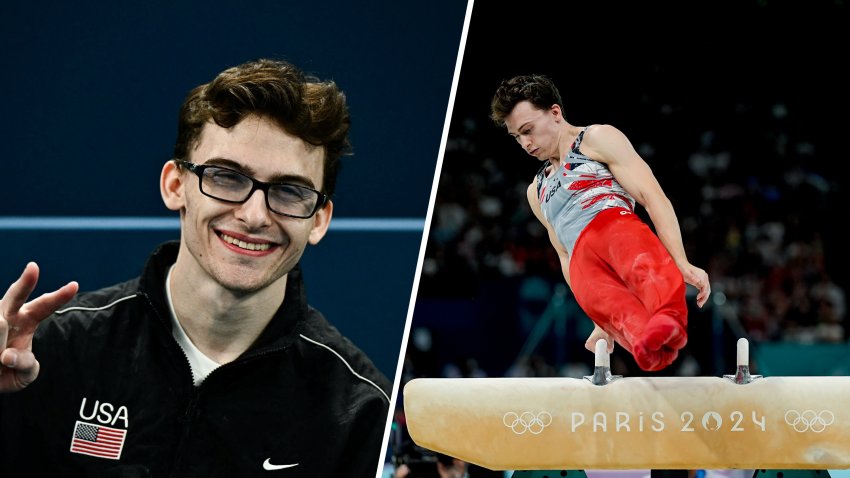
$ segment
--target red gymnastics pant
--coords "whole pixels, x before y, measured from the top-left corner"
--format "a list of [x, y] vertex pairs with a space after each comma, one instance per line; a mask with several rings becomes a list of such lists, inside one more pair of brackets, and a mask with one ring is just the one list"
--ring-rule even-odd
[[671, 364], [678, 356], [678, 352], [687, 342], [687, 310], [684, 280], [668, 251], [644, 222], [632, 212], [622, 208], [611, 208], [599, 213], [581, 233], [575, 245], [569, 267], [572, 291], [584, 312], [601, 328], [633, 355], [640, 368], [647, 371], [661, 370]]

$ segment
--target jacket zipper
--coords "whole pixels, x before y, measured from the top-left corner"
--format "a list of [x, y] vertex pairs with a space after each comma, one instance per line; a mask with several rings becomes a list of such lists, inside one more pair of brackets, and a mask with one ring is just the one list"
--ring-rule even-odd
[[[191, 432], [192, 424], [199, 414], [199, 404], [202, 390], [209, 381], [211, 376], [220, 374], [219, 370], [227, 368], [227, 369], [249, 363], [269, 355], [285, 351], [289, 347], [283, 346], [268, 349], [242, 357], [232, 362], [222, 365], [211, 372], [198, 387], [194, 387], [194, 378], [189, 359], [182, 347], [172, 338], [173, 346], [179, 350], [189, 373], [188, 379], [191, 386], [190, 398], [184, 412], [178, 420], [182, 430], [172, 465], [168, 476], [176, 478], [180, 476], [178, 472], [182, 463], [184, 454]], [[168, 325], [146, 293], [141, 292], [140, 295], [144, 296], [148, 305], [154, 313], [160, 319], [160, 323], [168, 334], [172, 333]]]
[[[185, 454], [185, 450], [189, 442], [193, 424], [200, 414], [199, 404], [202, 392], [209, 381], [210, 377], [216, 374], [220, 374], [219, 370], [226, 368], [231, 368], [249, 363], [262, 358], [265, 356], [284, 351], [287, 347], [279, 347], [244, 357], [232, 362], [222, 365], [211, 372], [197, 388], [193, 385], [189, 401], [184, 412], [180, 417], [178, 421], [181, 426], [181, 433], [174, 459], [169, 475], [171, 478], [178, 478], [182, 476], [179, 471], [181, 467]], [[188, 364], [188, 359], [184, 351], [183, 355]], [[192, 382], [194, 385], [194, 379], [192, 376]]]

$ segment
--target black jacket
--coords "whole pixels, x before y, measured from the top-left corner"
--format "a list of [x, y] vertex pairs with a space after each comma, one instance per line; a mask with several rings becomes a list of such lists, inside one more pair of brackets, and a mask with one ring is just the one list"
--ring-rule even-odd
[[[29, 388], [17, 393], [0, 395], [0, 476], [11, 476], [244, 477], [375, 477], [388, 410], [389, 382], [360, 350], [307, 304], [299, 268], [289, 272], [285, 300], [255, 344], [238, 359], [213, 371], [199, 387], [194, 387], [188, 359], [173, 338], [164, 288], [166, 271], [176, 258], [177, 243], [164, 244], [151, 256], [140, 278], [80, 296], [40, 325], [32, 348], [41, 365], [41, 375]], [[297, 465], [265, 471], [264, 462], [270, 466]]]

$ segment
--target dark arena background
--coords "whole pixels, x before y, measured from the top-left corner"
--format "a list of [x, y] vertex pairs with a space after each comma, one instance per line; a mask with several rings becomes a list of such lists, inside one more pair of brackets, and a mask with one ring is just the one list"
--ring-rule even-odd
[[[761, 2], [517, 2], [503, 6], [481, 1], [474, 5], [425, 254], [400, 388], [414, 377], [579, 377], [592, 374], [593, 354], [583, 348], [592, 326], [567, 289], [549, 238], [528, 207], [525, 192], [540, 165], [488, 118], [490, 101], [501, 80], [519, 74], [541, 73], [553, 78], [563, 97], [565, 118], [574, 126], [608, 122], [622, 130], [652, 169], [675, 208], [690, 262], [708, 271], [713, 294], [703, 310], [695, 306], [695, 289], [689, 286], [689, 343], [672, 367], [652, 375], [713, 376], [734, 373], [736, 339], [749, 338], [752, 372], [767, 375], [850, 375], [847, 302], [846, 168], [850, 76], [846, 69], [848, 18], [847, 2]], [[618, 347], [611, 358], [613, 374], [642, 375], [630, 355]], [[396, 428], [403, 437], [404, 413], [399, 393]], [[469, 476], [497, 476], [472, 468]], [[637, 213], [649, 221], [640, 205]]]

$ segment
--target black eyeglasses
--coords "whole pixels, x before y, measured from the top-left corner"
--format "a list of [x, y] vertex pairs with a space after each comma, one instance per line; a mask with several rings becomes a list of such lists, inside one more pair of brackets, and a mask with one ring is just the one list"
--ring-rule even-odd
[[199, 177], [199, 188], [202, 194], [212, 198], [231, 203], [244, 203], [258, 189], [264, 192], [268, 209], [276, 214], [296, 218], [310, 218], [327, 202], [328, 198], [326, 194], [308, 187], [292, 184], [263, 182], [239, 172], [228, 168], [212, 165], [198, 165], [184, 160], [174, 159], [176, 163], [185, 167]]

